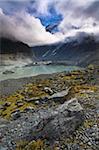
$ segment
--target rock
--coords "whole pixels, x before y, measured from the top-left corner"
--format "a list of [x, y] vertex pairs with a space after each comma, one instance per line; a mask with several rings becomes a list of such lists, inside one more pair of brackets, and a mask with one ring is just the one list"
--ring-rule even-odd
[[[0, 128], [7, 126], [7, 124], [10, 122], [8, 121], [7, 120], [0, 117]], [[1, 137], [1, 132], [0, 135]]]
[[59, 102], [58, 101], [64, 100], [62, 99], [66, 97], [64, 96], [67, 96], [69, 92], [70, 88], [66, 89], [68, 90], [64, 90], [60, 92], [58, 92], [49, 97], [49, 99]]
[[35, 104], [38, 105], [41, 103], [39, 101], [35, 101]]
[[21, 118], [21, 114], [20, 110], [18, 110], [14, 111], [11, 115], [12, 119], [15, 120], [19, 118], [20, 116]]
[[27, 109], [26, 107], [24, 111], [28, 112], [29, 111], [34, 111], [34, 107], [27, 107]]
[[20, 107], [24, 105], [23, 103], [17, 103], [17, 106]]
[[7, 70], [2, 73], [3, 74], [7, 75], [8, 74], [12, 74], [16, 72], [9, 70]]
[[[65, 96], [67, 96], [69, 92], [70, 88], [66, 89], [68, 90], [64, 90], [60, 92], [58, 92], [50, 96], [41, 97], [40, 99], [40, 97], [26, 98], [25, 101], [28, 102], [34, 102], [36, 105], [36, 101], [38, 103], [42, 102], [46, 102], [50, 100], [56, 101], [59, 102], [57, 101], [64, 102], [61, 100], [64, 100]], [[51, 93], [53, 91], [50, 91], [50, 95]], [[47, 88], [47, 90], [48, 90], [48, 89]]]
[[7, 107], [11, 105], [11, 102], [7, 102], [2, 105], [5, 107]]
[[42, 88], [43, 86], [44, 85], [40, 84], [36, 86], [39, 88]]
[[26, 98], [25, 101], [30, 102], [40, 101], [39, 100], [41, 99], [38, 97], [35, 97], [31, 98]]
[[91, 142], [88, 142], [88, 145], [91, 146], [92, 145]]
[[24, 103], [20, 100], [21, 101], [17, 101], [16, 104], [19, 108], [20, 107], [24, 105]]
[[[44, 139], [48, 139], [48, 140], [53, 142], [60, 139], [61, 137], [61, 136], [66, 138], [67, 137], [71, 135], [79, 126], [83, 122], [84, 118], [84, 113], [82, 108], [76, 99], [72, 99], [60, 105], [56, 108], [51, 109], [53, 108], [45, 109], [47, 108], [40, 109], [37, 111], [28, 115], [27, 113], [21, 115], [21, 117], [16, 120], [14, 120], [7, 125], [7, 129], [5, 131], [5, 128], [0, 128], [0, 132], [2, 132], [4, 138], [2, 140], [1, 146], [6, 146], [7, 148], [9, 147], [9, 143], [15, 143], [15, 141], [22, 140], [22, 139], [27, 140]], [[14, 115], [16, 119], [16, 117], [18, 113], [17, 111]], [[14, 148], [12, 144], [12, 149], [15, 149], [15, 146]], [[10, 130], [13, 129], [17, 129], [13, 131]], [[19, 113], [20, 115], [20, 112]]]
[[50, 95], [54, 94], [53, 93], [52, 89], [48, 87], [46, 87], [45, 86], [44, 91]]
[[0, 105], [0, 110], [4, 110], [5, 109], [3, 105]]
[[4, 104], [0, 105], [0, 110], [4, 110], [2, 111], [6, 110], [7, 107], [11, 105], [11, 103], [9, 102], [5, 102]]

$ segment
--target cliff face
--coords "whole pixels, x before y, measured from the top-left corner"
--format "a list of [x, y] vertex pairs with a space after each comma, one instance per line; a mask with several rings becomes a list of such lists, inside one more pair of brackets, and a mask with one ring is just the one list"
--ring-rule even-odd
[[71, 41], [64, 43], [59, 43], [52, 45], [47, 45], [34, 47], [32, 48], [34, 53], [35, 53], [36, 57], [40, 60], [44, 60], [59, 61], [65, 61], [68, 63], [66, 64], [81, 65], [87, 65], [91, 63], [94, 64], [98, 64], [99, 66], [99, 42], [96, 42], [93, 37], [88, 37], [84, 39], [80, 42], [76, 41], [78, 40]]

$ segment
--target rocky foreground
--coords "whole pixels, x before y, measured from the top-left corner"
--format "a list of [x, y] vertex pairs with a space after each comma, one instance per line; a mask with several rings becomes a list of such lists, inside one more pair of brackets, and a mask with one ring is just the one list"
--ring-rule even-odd
[[[0, 150], [61, 150], [99, 150], [99, 125], [98, 127], [99, 121], [98, 119], [99, 115], [99, 67], [93, 67], [92, 65], [84, 70], [80, 71], [73, 71], [70, 73], [61, 73], [41, 78], [33, 78], [27, 79], [28, 81], [24, 81], [24, 85], [22, 79], [20, 79], [22, 87], [19, 85], [20, 90], [14, 88], [14, 91], [9, 89], [7, 92], [3, 89], [3, 96], [1, 92], [0, 105]], [[3, 81], [5, 82], [0, 84], [2, 85], [0, 88], [4, 89], [4, 85], [6, 85], [6, 91], [8, 86], [6, 82], [10, 84], [8, 81]]]

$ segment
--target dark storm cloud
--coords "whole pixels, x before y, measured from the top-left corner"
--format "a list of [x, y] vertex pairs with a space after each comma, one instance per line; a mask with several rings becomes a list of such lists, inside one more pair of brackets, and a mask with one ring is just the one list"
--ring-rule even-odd
[[83, 13], [88, 17], [92, 17], [96, 19], [96, 21], [99, 21], [99, 1], [97, 1], [93, 2], [93, 3], [89, 5], [90, 6], [86, 8]]
[[26, 4], [28, 7], [29, 2], [28, 2], [24, 0], [25, 1], [21, 0], [20, 1], [18, 0], [0, 0], [0, 7], [2, 8], [5, 13], [11, 14], [15, 12], [20, 11], [22, 9], [26, 8]]

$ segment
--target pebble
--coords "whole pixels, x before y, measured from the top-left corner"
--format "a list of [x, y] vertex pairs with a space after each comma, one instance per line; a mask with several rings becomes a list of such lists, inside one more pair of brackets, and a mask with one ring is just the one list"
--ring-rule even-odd
[[4, 106], [2, 105], [0, 105], [0, 110], [3, 110], [4, 108]]
[[44, 91], [50, 95], [52, 95], [54, 93], [52, 89], [48, 87], [46, 87], [45, 86]]
[[5, 107], [7, 107], [11, 105], [11, 102], [7, 102], [2, 105]]
[[38, 105], [41, 103], [39, 101], [35, 101], [35, 104]]
[[34, 111], [34, 107], [30, 107], [30, 106], [24, 109], [26, 110], [23, 111], [27, 112], [30, 111]]
[[16, 106], [20, 107], [24, 105], [24, 103], [21, 102], [16, 104], [18, 105]]
[[88, 145], [91, 146], [93, 144], [90, 142], [88, 142]]
[[11, 115], [12, 119], [16, 120], [17, 118], [21, 117], [21, 113], [20, 110], [18, 110], [14, 111]]

